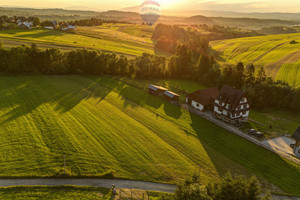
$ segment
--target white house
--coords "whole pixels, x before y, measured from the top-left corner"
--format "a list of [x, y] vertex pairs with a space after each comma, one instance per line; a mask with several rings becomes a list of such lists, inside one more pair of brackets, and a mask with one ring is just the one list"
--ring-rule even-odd
[[226, 122], [231, 124], [235, 124], [248, 121], [250, 106], [249, 101], [246, 95], [243, 91], [227, 86], [224, 86], [219, 93], [218, 97], [215, 100], [214, 109], [214, 113], [216, 117]]
[[22, 28], [29, 29], [31, 29], [33, 25], [33, 23], [31, 22], [26, 21], [24, 22], [18, 22], [18, 26]]
[[218, 88], [211, 88], [197, 91], [186, 96], [186, 103], [196, 109], [202, 111], [213, 110], [215, 117], [224, 121], [231, 124], [237, 124], [243, 122], [247, 122], [249, 117], [250, 105], [248, 99], [246, 95], [243, 91], [227, 86], [223, 86], [219, 92]]
[[186, 103], [195, 108], [201, 111], [209, 110], [213, 108], [214, 101], [218, 95], [219, 93], [219, 92], [218, 88], [214, 87], [216, 88], [212, 88], [201, 90], [199, 90], [186, 96]]

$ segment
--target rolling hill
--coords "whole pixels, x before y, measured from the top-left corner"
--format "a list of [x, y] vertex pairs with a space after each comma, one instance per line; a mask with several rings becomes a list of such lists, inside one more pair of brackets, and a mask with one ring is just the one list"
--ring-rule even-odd
[[70, 33], [57, 30], [49, 30], [40, 28], [36, 28], [28, 30], [23, 29], [5, 30], [0, 30], [0, 42], [6, 47], [18, 46], [22, 44], [27, 44], [36, 43], [38, 47], [45, 48], [57, 47], [65, 50], [77, 48], [85, 48], [99, 50], [132, 56], [140, 55], [143, 53], [154, 53], [154, 47], [152, 39], [151, 41], [152, 33], [152, 29], [145, 25], [123, 24], [107, 24], [97, 27], [78, 27], [77, 33]]
[[297, 183], [300, 177], [299, 168], [293, 164], [273, 153], [259, 147], [203, 119], [161, 99], [150, 95], [145, 91], [127, 84], [115, 78], [82, 76], [0, 76], [0, 142], [0, 177], [21, 177], [28, 176], [36, 177], [59, 176], [63, 170], [63, 157], [66, 155], [67, 173], [72, 176], [99, 176], [108, 175], [120, 178], [173, 183], [200, 170], [201, 177], [204, 182], [216, 180], [228, 171], [249, 176], [255, 174], [262, 180], [265, 185], [275, 184], [282, 190], [291, 194], [300, 195]]
[[292, 34], [276, 35], [253, 37], [233, 39], [220, 41], [216, 41], [211, 43], [213, 49], [219, 52], [220, 55], [219, 60], [220, 63], [224, 63], [237, 64], [238, 62], [242, 62], [247, 65], [252, 64], [252, 63], [258, 68], [262, 66], [264, 67], [268, 75], [272, 77], [276, 80], [280, 80], [288, 82], [290, 85], [298, 87], [300, 86], [300, 43], [300, 34]]

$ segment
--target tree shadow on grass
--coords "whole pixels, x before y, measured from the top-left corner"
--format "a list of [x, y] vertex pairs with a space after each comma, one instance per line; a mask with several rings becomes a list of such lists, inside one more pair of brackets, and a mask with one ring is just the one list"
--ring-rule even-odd
[[165, 101], [164, 104], [164, 110], [166, 114], [167, 115], [171, 117], [176, 119], [180, 118], [180, 117], [182, 114], [182, 108], [179, 106], [173, 104], [169, 102]]
[[99, 98], [99, 101], [103, 100], [113, 89], [100, 86], [94, 81], [90, 81], [79, 76], [66, 76], [62, 77], [40, 76], [33, 76], [28, 77], [24, 76], [25, 77], [8, 77], [3, 86], [0, 85], [0, 90], [2, 94], [0, 98], [0, 110], [10, 110], [1, 116], [0, 125], [7, 123], [32, 112], [42, 105], [48, 103], [55, 104], [54, 110], [61, 112], [67, 112], [84, 100], [91, 98]]

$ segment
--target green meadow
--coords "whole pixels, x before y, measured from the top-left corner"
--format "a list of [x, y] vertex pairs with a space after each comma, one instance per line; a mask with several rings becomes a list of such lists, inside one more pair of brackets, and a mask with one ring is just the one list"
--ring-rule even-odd
[[[169, 194], [167, 193], [156, 192], [150, 191], [137, 190], [121, 189], [117, 189], [117, 195], [113, 194], [112, 190], [105, 188], [98, 187], [80, 186], [14, 186], [10, 187], [0, 187], [0, 199], [7, 200], [43, 200], [96, 200], [103, 200], [122, 199], [126, 199], [139, 200], [143, 198], [145, 199], [149, 197], [149, 200], [157, 200], [163, 194]], [[130, 196], [132, 192], [132, 197]]]
[[99, 177], [105, 175], [128, 179], [169, 183], [176, 183], [178, 180], [199, 172], [204, 182], [214, 181], [229, 171], [235, 174], [256, 175], [266, 187], [278, 192], [284, 192], [295, 195], [300, 195], [299, 188], [300, 171], [299, 167], [275, 154], [259, 147], [203, 119], [161, 99], [148, 94], [142, 89], [117, 78], [86, 76], [0, 76], [0, 176], [5, 177], [41, 177], [60, 176], [63, 172], [63, 157], [66, 156], [66, 167], [68, 176], [87, 177]]
[[99, 199], [104, 200], [111, 200], [114, 195], [112, 193], [109, 189], [92, 187], [86, 187], [64, 186], [54, 186], [50, 187], [38, 186], [18, 186], [16, 187], [5, 187], [0, 188], [0, 199], [7, 200], [34, 200], [39, 199], [39, 200], [43, 199], [52, 200], [78, 200], [82, 199], [93, 200]]
[[292, 34], [274, 35], [254, 37], [242, 38], [219, 41], [212, 42], [211, 44], [214, 50], [218, 51], [220, 53], [219, 62], [224, 64], [226, 63], [235, 64], [241, 61], [242, 62], [247, 65], [254, 64], [258, 68], [262, 66], [264, 67], [268, 75], [272, 77], [276, 80], [280, 80], [285, 81], [294, 86], [300, 86], [300, 70], [299, 66], [300, 58], [300, 34], [298, 33], [296, 34]]
[[141, 55], [143, 53], [154, 53], [154, 46], [151, 39], [152, 35], [152, 28], [145, 25], [111, 24], [106, 24], [102, 26], [92, 27], [78, 27], [78, 29], [75, 33], [69, 32], [65, 32], [57, 30], [49, 30], [40, 28], [36, 28], [29, 30], [22, 29], [4, 30], [0, 30], [0, 42], [2, 42], [4, 47], [18, 46], [21, 44], [26, 44], [35, 43], [42, 48], [49, 48], [54, 47], [66, 50], [77, 48], [85, 48], [106, 51], [131, 56]]

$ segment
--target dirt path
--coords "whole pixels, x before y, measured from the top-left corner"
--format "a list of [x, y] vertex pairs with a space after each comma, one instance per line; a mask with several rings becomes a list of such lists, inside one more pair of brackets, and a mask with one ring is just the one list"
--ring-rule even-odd
[[127, 180], [111, 179], [60, 179], [50, 178], [48, 179], [0, 179], [0, 187], [19, 186], [35, 186], [39, 185], [46, 186], [57, 186], [64, 185], [87, 186], [91, 186], [98, 187], [111, 188], [113, 183], [117, 188], [128, 189], [134, 189], [154, 191], [162, 192], [166, 192], [173, 193], [177, 187], [174, 185], [164, 184], [148, 182], [136, 181]]

